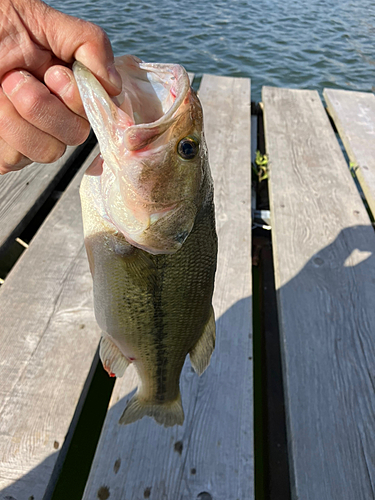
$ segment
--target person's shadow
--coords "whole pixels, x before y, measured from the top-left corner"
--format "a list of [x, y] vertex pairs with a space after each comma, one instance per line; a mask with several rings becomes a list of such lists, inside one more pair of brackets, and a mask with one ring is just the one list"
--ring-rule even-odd
[[[341, 231], [333, 242], [313, 255], [297, 275], [293, 276], [277, 291], [283, 363], [292, 490], [300, 498], [326, 500], [374, 499], [375, 467], [375, 235], [371, 226], [355, 226]], [[181, 379], [181, 389], [185, 414], [184, 426], [165, 429], [148, 418], [127, 426], [118, 425], [118, 421], [136, 384], [129, 371], [113, 395], [115, 402], [108, 413], [104, 429], [110, 431], [100, 440], [95, 461], [100, 463], [101, 475], [93, 475], [89, 482], [90, 499], [135, 500], [146, 498], [158, 500], [243, 500], [253, 498], [253, 483], [252, 352], [252, 339], [250, 334], [251, 298], [245, 297], [228, 308], [217, 320], [217, 345], [209, 367], [200, 378], [193, 374], [189, 360], [185, 363]], [[29, 479], [27, 475], [0, 492], [0, 500], [43, 500], [31, 489], [28, 497], [17, 497], [18, 484]]]
[[375, 235], [372, 226], [352, 226], [341, 231], [332, 243], [313, 255], [300, 272], [283, 286], [278, 292], [279, 315], [281, 350], [283, 362], [289, 451], [293, 492], [299, 498], [326, 500], [341, 499], [375, 499], [375, 273]]

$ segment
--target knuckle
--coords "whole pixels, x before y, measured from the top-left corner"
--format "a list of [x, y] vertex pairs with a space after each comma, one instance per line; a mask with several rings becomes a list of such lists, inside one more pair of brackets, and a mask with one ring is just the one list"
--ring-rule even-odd
[[109, 38], [103, 28], [89, 21], [83, 20], [77, 18], [77, 22], [81, 25], [82, 32], [86, 33], [85, 34], [85, 39], [101, 44], [102, 43], [106, 44], [109, 42]]
[[0, 99], [0, 136], [2, 136], [1, 131], [9, 131], [11, 134], [17, 128], [16, 125], [15, 121], [11, 119], [11, 115], [10, 110], [11, 105], [7, 99], [7, 98], [3, 99]]
[[4, 143], [0, 149], [0, 158], [1, 156], [0, 165], [0, 173], [3, 174], [13, 171], [21, 169], [26, 166], [32, 163], [32, 160], [26, 157], [18, 151], [10, 147]]
[[17, 122], [11, 118], [11, 116], [4, 111], [0, 111], [0, 135], [6, 137], [10, 139], [10, 141], [15, 140], [22, 135]]
[[36, 92], [30, 91], [24, 93], [22, 101], [22, 115], [26, 120], [30, 121], [35, 120], [35, 117], [42, 118], [43, 112], [43, 97]]
[[85, 121], [82, 123], [77, 128], [75, 135], [74, 133], [67, 143], [72, 146], [79, 145], [86, 141], [89, 135], [90, 130], [90, 126], [88, 122]]
[[3, 157], [3, 163], [9, 167], [16, 167], [21, 163], [23, 163], [23, 159], [25, 158], [21, 153], [15, 150], [8, 150], [4, 156]]
[[10, 123], [9, 119], [7, 115], [0, 107], [0, 132], [8, 129], [10, 124]]
[[61, 143], [58, 143], [51, 147], [47, 148], [47, 147], [40, 151], [40, 152], [37, 156], [38, 158], [34, 161], [37, 161], [41, 163], [53, 163], [59, 159], [63, 156], [66, 150], [66, 145]]
[[97, 25], [90, 23], [91, 27], [89, 28], [91, 29], [93, 38], [100, 44], [107, 44], [109, 41], [108, 37], [104, 29]]

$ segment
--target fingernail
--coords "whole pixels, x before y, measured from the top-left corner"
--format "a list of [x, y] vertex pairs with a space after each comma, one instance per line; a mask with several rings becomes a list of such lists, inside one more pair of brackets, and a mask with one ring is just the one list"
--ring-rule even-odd
[[86, 171], [84, 175], [93, 176], [99, 176], [102, 174], [103, 170], [103, 159], [100, 153], [93, 161]]
[[53, 81], [53, 86], [54, 92], [63, 97], [72, 86], [72, 80], [69, 74], [61, 68], [57, 68], [55, 69], [51, 69], [46, 72], [45, 79], [48, 72], [48, 76], [49, 84], [52, 79]]
[[23, 84], [27, 81], [27, 79], [30, 75], [29, 73], [22, 71], [15, 71], [11, 73], [4, 78], [2, 83], [2, 87], [5, 94], [10, 97], [21, 88]]
[[110, 65], [107, 69], [109, 80], [112, 84], [113, 85], [120, 91], [122, 90], [122, 81], [121, 77], [116, 69], [114, 64]]

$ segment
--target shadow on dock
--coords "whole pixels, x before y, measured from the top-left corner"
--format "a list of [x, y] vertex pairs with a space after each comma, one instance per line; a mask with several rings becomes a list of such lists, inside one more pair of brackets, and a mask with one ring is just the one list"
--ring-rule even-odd
[[[365, 473], [374, 445], [374, 424], [375, 402], [372, 377], [375, 355], [375, 308], [369, 308], [375, 296], [375, 261], [374, 234], [372, 226], [354, 226], [341, 231], [332, 243], [312, 256], [297, 275], [277, 291], [278, 303], [282, 310], [280, 324], [292, 487], [296, 477], [306, 480], [314, 498], [354, 498], [356, 485], [353, 474], [362, 477], [362, 498], [370, 498], [372, 494], [371, 477]], [[251, 342], [240, 343], [232, 326], [242, 317], [251, 313], [251, 298], [247, 297], [232, 305], [217, 321], [217, 346], [210, 366], [200, 379], [191, 372], [190, 361], [185, 362], [181, 380], [186, 421], [183, 426], [164, 429], [148, 418], [126, 427], [120, 426], [118, 421], [126, 405], [130, 390], [108, 411], [103, 437], [99, 443], [99, 457], [94, 464], [98, 471], [105, 462], [108, 468], [92, 478], [91, 488], [98, 496], [101, 488], [107, 488], [109, 500], [120, 500], [115, 491], [126, 491], [126, 498], [144, 498], [197, 499], [206, 493], [211, 500], [224, 500], [220, 493], [222, 485], [232, 482], [235, 490], [229, 500], [252, 498], [251, 488], [245, 493], [242, 485], [253, 484], [251, 459], [253, 450], [243, 450], [240, 434], [246, 443], [248, 438], [229, 422], [244, 417], [241, 408], [252, 395], [252, 388], [244, 372], [244, 386], [232, 388], [233, 397], [223, 401], [220, 393], [223, 385], [230, 386], [232, 371], [242, 367], [240, 359], [251, 359]], [[0, 492], [0, 500], [49, 500], [55, 496], [44, 496], [33, 483], [33, 474], [40, 468], [49, 473], [51, 456], [22, 478]], [[67, 491], [63, 494], [72, 500], [81, 498], [82, 492]], [[30, 485], [29, 497], [19, 496], [19, 491], [25, 492], [24, 483]], [[242, 430], [252, 434], [251, 417]], [[283, 307], [284, 302], [296, 300], [296, 307]], [[327, 483], [324, 478], [337, 477], [337, 482]], [[323, 313], [318, 317], [310, 313], [318, 309]], [[292, 325], [288, 332], [282, 329], [285, 324]], [[331, 490], [332, 485], [339, 489], [339, 495]], [[223, 439], [219, 444], [217, 437], [220, 433]], [[340, 485], [340, 476], [347, 479]]]

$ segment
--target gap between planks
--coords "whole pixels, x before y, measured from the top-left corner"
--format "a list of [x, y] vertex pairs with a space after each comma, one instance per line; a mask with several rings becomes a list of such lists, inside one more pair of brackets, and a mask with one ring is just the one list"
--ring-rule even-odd
[[349, 91], [343, 90], [325, 89], [323, 95], [326, 101], [328, 111], [334, 122], [350, 159], [352, 167], [364, 193], [373, 216], [375, 219], [375, 96], [371, 93]]
[[266, 147], [269, 160], [269, 179], [273, 246], [286, 401], [292, 497], [307, 500], [350, 500], [354, 498], [373, 499], [374, 495], [375, 398], [372, 374], [375, 370], [375, 310], [373, 303], [375, 292], [375, 236], [369, 219], [317, 92], [264, 87], [262, 94], [264, 108]]

